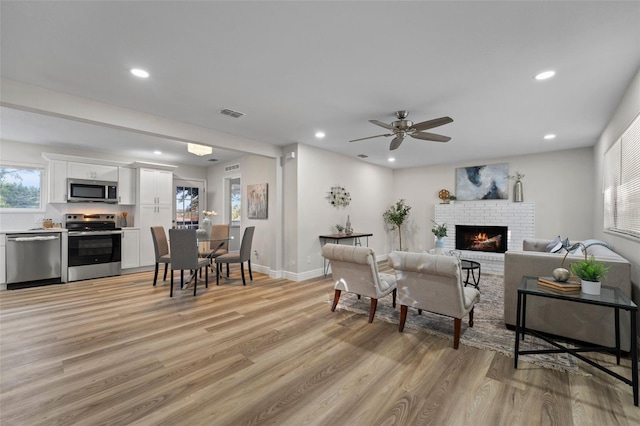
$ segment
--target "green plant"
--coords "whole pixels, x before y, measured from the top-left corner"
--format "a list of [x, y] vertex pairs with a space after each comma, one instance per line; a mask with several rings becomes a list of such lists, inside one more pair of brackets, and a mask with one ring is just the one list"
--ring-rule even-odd
[[336, 224], [335, 226], [338, 231], [338, 232], [342, 232], [344, 230], [344, 226], [340, 224]]
[[391, 225], [390, 229], [393, 230], [398, 229], [399, 235], [399, 240], [400, 250], [402, 250], [402, 244], [401, 227], [409, 213], [411, 207], [405, 204], [405, 199], [400, 199], [393, 205], [388, 208], [383, 214], [383, 218], [386, 224]]
[[435, 236], [439, 238], [446, 237], [447, 235], [447, 228], [446, 223], [440, 224], [439, 224], [433, 220], [431, 221], [434, 223], [434, 227], [432, 228], [432, 232]]
[[449, 196], [449, 200], [454, 201], [458, 198], [453, 194], [450, 194]]
[[597, 262], [595, 257], [592, 255], [587, 259], [570, 264], [570, 268], [573, 274], [586, 281], [596, 282], [606, 278], [606, 275], [610, 268], [605, 266], [603, 263]]

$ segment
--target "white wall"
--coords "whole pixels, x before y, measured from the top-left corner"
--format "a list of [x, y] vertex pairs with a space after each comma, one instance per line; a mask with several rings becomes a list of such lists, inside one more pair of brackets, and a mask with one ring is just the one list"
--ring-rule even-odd
[[[640, 68], [630, 83], [625, 95], [594, 148], [595, 156], [595, 172], [593, 176], [592, 185], [595, 201], [593, 232], [596, 238], [612, 243], [616, 251], [631, 262], [632, 297], [635, 303], [640, 305], [640, 240], [609, 232], [603, 231], [604, 214], [602, 190], [603, 174], [603, 161], [604, 155], [608, 148], [621, 136], [623, 132], [640, 112]], [[638, 327], [640, 327], [640, 318], [638, 318]]]
[[[285, 199], [292, 196], [297, 196], [298, 215], [297, 229], [291, 229], [296, 223], [285, 222], [285, 241], [289, 240], [287, 233], [297, 232], [297, 251], [295, 259], [290, 258], [294, 253], [288, 252], [285, 263], [290, 269], [286, 271], [291, 279], [303, 279], [319, 275], [322, 268], [321, 245], [319, 235], [336, 233], [335, 224], [345, 224], [348, 214], [355, 232], [374, 233], [369, 239], [369, 246], [373, 248], [377, 255], [385, 255], [388, 251], [388, 237], [381, 215], [392, 201], [392, 187], [393, 175], [392, 170], [366, 163], [362, 161], [298, 143], [296, 160], [286, 160], [285, 181], [292, 177], [288, 171], [295, 169], [291, 161], [297, 161], [297, 195], [285, 193]], [[351, 204], [344, 209], [331, 206], [325, 197], [333, 185], [343, 186], [351, 195]]]
[[[455, 193], [455, 169], [460, 167], [489, 164], [509, 163], [509, 173], [513, 174], [517, 171], [524, 174], [524, 201], [535, 202], [535, 237], [540, 238], [552, 238], [559, 235], [575, 240], [593, 238], [592, 224], [593, 216], [594, 194], [591, 190], [593, 170], [593, 152], [590, 147], [570, 150], [558, 151], [514, 157], [506, 157], [468, 163], [462, 163], [395, 170], [393, 192], [396, 198], [405, 198], [408, 205], [412, 207], [408, 221], [407, 232], [403, 232], [403, 246], [407, 246], [411, 250], [427, 250], [434, 248], [435, 242], [431, 229], [435, 206], [441, 202], [437, 195], [440, 189], [448, 189], [451, 193]], [[505, 202], [512, 202], [512, 183], [510, 183], [510, 200]], [[455, 203], [474, 203], [473, 201], [457, 202]]]
[[[207, 192], [207, 210], [214, 210], [220, 214], [212, 219], [213, 224], [230, 223], [226, 213], [228, 209], [225, 203], [225, 190], [224, 186], [226, 178], [237, 176], [241, 178], [242, 204], [242, 219], [240, 237], [247, 226], [256, 226], [252, 243], [252, 254], [251, 259], [252, 269], [271, 275], [277, 275], [277, 268], [275, 255], [277, 223], [280, 219], [281, 209], [276, 207], [277, 192], [281, 189], [277, 188], [276, 175], [276, 159], [255, 155], [247, 155], [235, 160], [210, 166], [207, 170], [208, 187]], [[268, 219], [247, 219], [246, 191], [247, 185], [268, 183]], [[240, 164], [240, 169], [225, 172], [225, 167], [234, 164]], [[253, 255], [256, 250], [259, 256]]]

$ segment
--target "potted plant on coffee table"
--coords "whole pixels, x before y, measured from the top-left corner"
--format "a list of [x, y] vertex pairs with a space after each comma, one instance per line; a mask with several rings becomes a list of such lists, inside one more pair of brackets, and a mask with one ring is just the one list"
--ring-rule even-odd
[[602, 263], [597, 261], [593, 255], [587, 258], [585, 252], [585, 259], [571, 264], [570, 268], [573, 274], [580, 278], [582, 282], [582, 292], [587, 294], [600, 295], [601, 281], [606, 278], [606, 275], [610, 268], [606, 266]]

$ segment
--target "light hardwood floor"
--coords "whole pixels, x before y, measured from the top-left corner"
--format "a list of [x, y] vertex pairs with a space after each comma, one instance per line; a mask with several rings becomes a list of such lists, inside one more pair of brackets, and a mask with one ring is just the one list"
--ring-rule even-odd
[[[329, 310], [334, 291], [330, 278], [293, 282], [254, 274], [254, 281], [242, 287], [238, 269], [232, 269], [232, 280], [203, 287], [194, 298], [191, 289], [177, 292], [171, 300], [167, 282], [152, 286], [152, 272], [29, 289], [0, 292], [0, 424], [5, 425], [137, 424], [142, 425], [242, 425], [247, 424], [308, 425], [640, 425], [640, 410], [634, 406], [630, 387], [582, 363], [583, 371], [591, 372], [592, 377], [557, 372], [528, 364], [523, 357], [519, 370], [513, 369], [513, 358], [465, 346], [453, 351], [451, 341], [414, 330], [397, 331], [397, 325], [377, 320], [368, 325], [366, 316]], [[614, 368], [627, 377], [629, 361], [624, 359], [623, 366]], [[616, 359], [603, 354], [600, 358], [613, 368]]]

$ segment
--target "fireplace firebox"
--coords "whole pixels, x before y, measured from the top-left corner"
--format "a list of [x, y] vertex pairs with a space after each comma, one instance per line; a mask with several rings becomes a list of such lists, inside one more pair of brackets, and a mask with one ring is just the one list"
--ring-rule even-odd
[[502, 226], [456, 225], [456, 244], [455, 246], [456, 250], [462, 250], [479, 251], [497, 253], [505, 253], [507, 249], [508, 231], [508, 227]]

